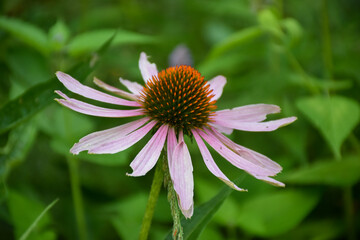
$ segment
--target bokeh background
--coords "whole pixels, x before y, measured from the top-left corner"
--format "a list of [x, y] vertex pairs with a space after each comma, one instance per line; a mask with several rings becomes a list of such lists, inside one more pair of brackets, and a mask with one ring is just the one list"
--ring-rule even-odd
[[[283, 166], [283, 172], [276, 177], [288, 186], [280, 189], [256, 180], [232, 166], [216, 153], [212, 152], [216, 162], [227, 175], [249, 191], [229, 193], [224, 185], [206, 169], [196, 144], [187, 139], [194, 167], [195, 189], [195, 215], [203, 219], [198, 222], [188, 222], [187, 239], [338, 239], [355, 239], [360, 236], [360, 145], [359, 141], [360, 59], [360, 3], [356, 0], [337, 1], [317, 0], [290, 1], [278, 0], [167, 0], [153, 1], [97, 0], [65, 1], [25, 0], [2, 0], [0, 6], [0, 239], [137, 239], [154, 171], [141, 178], [126, 177], [125, 173], [131, 171], [129, 164], [150, 136], [129, 149], [115, 155], [70, 155], [69, 148], [82, 137], [94, 131], [106, 129], [129, 121], [121, 119], [106, 119], [82, 115], [66, 109], [55, 102], [54, 90], [63, 89], [53, 74], [58, 70], [70, 73], [89, 86], [95, 87], [91, 80], [95, 76], [109, 84], [122, 88], [117, 80], [121, 77], [142, 83], [138, 62], [140, 52], [145, 51], [161, 70], [169, 66], [169, 56], [175, 47], [182, 43], [191, 52], [193, 65], [208, 79], [220, 74], [226, 76], [227, 81], [222, 98], [218, 102], [218, 108], [223, 109], [256, 103], [267, 103], [281, 105], [282, 113], [270, 118], [297, 116], [298, 120], [291, 125], [269, 133], [234, 132], [230, 137], [236, 142], [266, 155]], [[165, 189], [161, 191], [149, 239], [164, 239], [171, 229], [172, 221]], [[111, 37], [111, 45], [106, 44]]]

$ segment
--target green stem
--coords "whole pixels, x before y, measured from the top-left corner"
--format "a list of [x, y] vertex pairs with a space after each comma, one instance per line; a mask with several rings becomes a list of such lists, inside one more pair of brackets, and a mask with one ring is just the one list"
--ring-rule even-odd
[[[81, 189], [78, 164], [79, 164], [78, 159], [72, 155], [69, 155], [66, 157], [69, 170], [72, 195], [74, 207], [76, 221], [78, 234], [80, 240], [88, 240], [84, 210]], [[64, 123], [65, 129], [68, 129], [65, 134], [66, 138], [68, 142], [72, 142], [71, 134], [73, 126], [69, 121], [68, 113], [69, 114], [68, 110], [63, 109], [64, 113]]]
[[146, 208], [140, 232], [139, 240], [146, 240], [148, 237], [151, 224], [156, 204], [161, 188], [162, 183], [163, 179], [162, 165], [161, 162], [157, 164], [152, 184], [149, 197]]
[[171, 179], [168, 166], [168, 162], [166, 156], [166, 152], [164, 151], [165, 153], [163, 159], [164, 182], [164, 184], [168, 191], [168, 193], [167, 197], [170, 204], [171, 213], [173, 218], [173, 230], [172, 234], [174, 240], [183, 240], [183, 229], [181, 225], [181, 212], [178, 205], [177, 196], [173, 186], [173, 183]]
[[345, 215], [347, 228], [348, 239], [350, 240], [354, 240], [357, 239], [356, 236], [355, 226], [354, 217], [354, 204], [352, 195], [352, 191], [351, 186], [348, 186], [343, 189], [343, 194]]
[[322, 0], [322, 28], [323, 52], [324, 72], [324, 77], [329, 78], [327, 79], [332, 79], [332, 72], [333, 64], [332, 60], [331, 41], [330, 32], [329, 28], [328, 9], [327, 4], [327, 0]]
[[70, 173], [70, 178], [72, 194], [74, 205], [76, 221], [78, 229], [79, 239], [84, 240], [88, 239], [87, 236], [85, 217], [84, 211], [83, 202], [81, 191], [80, 180], [79, 181], [78, 159], [72, 156], [68, 156], [70, 157], [67, 157], [67, 161]]

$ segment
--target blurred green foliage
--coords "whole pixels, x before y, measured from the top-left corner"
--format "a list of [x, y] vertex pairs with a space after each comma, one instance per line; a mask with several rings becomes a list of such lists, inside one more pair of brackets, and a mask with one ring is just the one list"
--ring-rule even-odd
[[[286, 189], [279, 189], [256, 180], [236, 169], [214, 152], [214, 158], [230, 179], [240, 179], [239, 186], [247, 188], [249, 192], [234, 193], [208, 171], [195, 144], [189, 144], [194, 167], [195, 189], [195, 212], [193, 218], [183, 222], [186, 239], [353, 239], [360, 236], [360, 142], [359, 114], [360, 88], [360, 6], [357, 0], [336, 1], [228, 0], [117, 1], [113, 0], [53, 1], [4, 0], [0, 5], [0, 239], [89, 239], [137, 239], [152, 177], [153, 171], [141, 178], [132, 178], [124, 175], [131, 170], [128, 165], [147, 140], [142, 140], [132, 148], [114, 155], [90, 155], [83, 153], [75, 157], [68, 152], [71, 146], [86, 134], [118, 125], [128, 121], [120, 119], [104, 119], [82, 115], [63, 108], [54, 102], [54, 90], [63, 88], [53, 75], [57, 70], [66, 71], [92, 87], [91, 79], [94, 75], [111, 85], [119, 86], [119, 76], [142, 83], [137, 61], [141, 51], [145, 51], [160, 69], [167, 68], [169, 55], [178, 44], [186, 44], [192, 53], [195, 66], [208, 79], [219, 74], [226, 76], [227, 81], [222, 98], [217, 102], [219, 110], [254, 103], [272, 103], [282, 107], [281, 117], [296, 115], [299, 119], [294, 123], [273, 133], [252, 133], [235, 131], [230, 137], [236, 142], [268, 156], [282, 165], [284, 170], [277, 178], [287, 184]], [[164, 189], [156, 208], [149, 239], [165, 239], [173, 225]]]

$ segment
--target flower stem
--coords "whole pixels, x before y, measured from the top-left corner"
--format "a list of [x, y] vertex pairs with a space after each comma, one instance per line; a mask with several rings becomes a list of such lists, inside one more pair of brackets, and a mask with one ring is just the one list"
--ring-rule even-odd
[[183, 238], [183, 229], [181, 225], [181, 213], [178, 205], [177, 196], [172, 183], [170, 175], [168, 166], [168, 162], [166, 158], [166, 154], [164, 154], [163, 161], [164, 180], [164, 184], [168, 191], [168, 193], [167, 197], [170, 204], [171, 213], [173, 218], [173, 230], [172, 235], [174, 240], [182, 240]]
[[353, 240], [357, 239], [356, 236], [355, 224], [354, 217], [354, 204], [352, 194], [352, 190], [351, 186], [345, 186], [343, 190], [343, 194], [344, 206], [345, 214], [347, 229], [347, 236], [349, 240]]
[[68, 158], [67, 156], [67, 161], [69, 169], [72, 194], [74, 205], [76, 221], [78, 229], [79, 239], [84, 240], [89, 239], [87, 238], [86, 225], [84, 211], [79, 178], [78, 169], [78, 159], [74, 157], [70, 156]]
[[160, 191], [163, 179], [163, 175], [162, 166], [161, 162], [157, 164], [151, 188], [150, 193], [145, 212], [140, 232], [139, 240], [146, 240], [148, 237], [151, 224], [156, 204]]
[[[78, 165], [79, 163], [78, 159], [72, 155], [68, 154], [66, 158], [69, 170], [72, 195], [76, 221], [78, 234], [78, 238], [81, 240], [87, 240], [88, 238], [87, 234], [87, 230], [85, 218], [81, 188]], [[72, 142], [71, 134], [71, 130], [73, 125], [69, 122], [69, 112], [64, 109], [64, 119], [63, 119], [65, 129], [70, 129], [64, 133], [68, 142]]]
[[329, 78], [327, 79], [332, 79], [332, 75], [333, 63], [332, 58], [331, 43], [331, 39], [329, 27], [329, 22], [328, 11], [327, 0], [322, 0], [322, 37], [323, 43], [322, 41], [323, 48], [323, 52], [322, 50], [323, 55], [324, 69], [324, 77]]

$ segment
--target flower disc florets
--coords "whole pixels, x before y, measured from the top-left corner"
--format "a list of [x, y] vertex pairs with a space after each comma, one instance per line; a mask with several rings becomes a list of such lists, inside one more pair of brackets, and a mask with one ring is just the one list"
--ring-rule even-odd
[[200, 128], [208, 124], [210, 115], [217, 107], [213, 104], [217, 101], [212, 101], [213, 94], [207, 83], [198, 71], [189, 66], [183, 66], [170, 67], [159, 72], [157, 76], [153, 76], [152, 79], [148, 80], [141, 94], [142, 105], [148, 115], [159, 122], [159, 124], [166, 124], [174, 127], [177, 131], [182, 130], [185, 134], [189, 134], [191, 129], [196, 128]]

